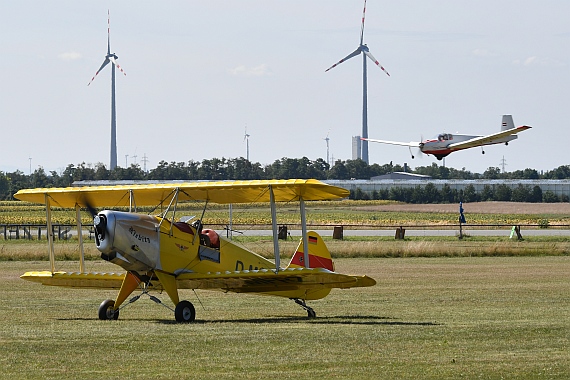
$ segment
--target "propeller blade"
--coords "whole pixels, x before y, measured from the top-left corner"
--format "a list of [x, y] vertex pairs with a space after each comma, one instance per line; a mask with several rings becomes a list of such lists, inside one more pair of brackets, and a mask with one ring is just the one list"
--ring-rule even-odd
[[387, 72], [387, 71], [374, 57], [369, 51], [364, 51], [364, 52], [368, 58], [369, 58], [378, 66], [389, 76], [391, 75]]
[[360, 40], [360, 45], [364, 44], [363, 43], [363, 38], [364, 28], [365, 18], [366, 4], [366, 0], [364, 1], [364, 5], [362, 19], [361, 29]]
[[324, 71], [326, 72], [332, 69], [338, 65], [351, 58], [360, 54], [361, 52], [360, 46], [359, 48], [355, 50], [355, 51], [339, 61], [330, 67], [326, 70]]
[[86, 195], [84, 198], [83, 196], [82, 202], [85, 206], [85, 207], [91, 215], [93, 217], [97, 216], [98, 214], [98, 212], [91, 202], [89, 198]]
[[101, 70], [110, 62], [109, 58], [106, 58], [102, 65], [100, 67], [92, 78], [90, 82], [89, 81], [88, 86], [92, 83]]
[[109, 57], [109, 59], [121, 72], [122, 73], [126, 76], [126, 73], [124, 71], [116, 61], [114, 57]]

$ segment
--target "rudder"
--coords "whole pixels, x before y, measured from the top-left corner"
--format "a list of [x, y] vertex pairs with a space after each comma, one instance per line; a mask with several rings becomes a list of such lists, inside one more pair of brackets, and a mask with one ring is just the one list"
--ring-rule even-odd
[[513, 120], [512, 115], [504, 115], [503, 114], [502, 119], [501, 131], [503, 131], [515, 128]]
[[[334, 264], [329, 251], [320, 235], [312, 230], [307, 233], [309, 260], [308, 268], [323, 268], [334, 272]], [[305, 267], [304, 258], [304, 248], [303, 241], [302, 238], [287, 268], [301, 268]]]

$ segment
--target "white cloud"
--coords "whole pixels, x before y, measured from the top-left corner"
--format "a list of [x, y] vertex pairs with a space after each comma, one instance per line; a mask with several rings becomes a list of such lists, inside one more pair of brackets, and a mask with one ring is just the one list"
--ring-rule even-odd
[[66, 52], [58, 55], [58, 58], [65, 61], [70, 61], [77, 60], [82, 58], [82, 56], [80, 53], [76, 52]]
[[229, 70], [230, 74], [238, 76], [256, 76], [256, 77], [272, 75], [270, 68], [266, 64], [262, 64], [255, 67], [248, 67], [244, 65], [241, 65]]
[[566, 65], [563, 62], [553, 59], [546, 57], [542, 57], [532, 56], [522, 60], [518, 60], [513, 61], [513, 65], [521, 65], [530, 67], [531, 66], [554, 67], [561, 67]]
[[479, 48], [472, 51], [472, 54], [479, 57], [493, 57], [497, 55], [497, 54], [486, 49]]

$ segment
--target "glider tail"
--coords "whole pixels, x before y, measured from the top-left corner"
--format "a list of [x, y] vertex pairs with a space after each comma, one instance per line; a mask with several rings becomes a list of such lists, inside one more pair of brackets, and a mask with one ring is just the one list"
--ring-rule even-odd
[[[309, 268], [323, 268], [334, 272], [334, 265], [330, 253], [323, 240], [315, 231], [310, 231], [307, 233], [308, 247]], [[300, 268], [305, 267], [305, 260], [303, 239], [302, 238], [287, 268]]]
[[502, 119], [501, 131], [509, 130], [510, 129], [514, 129], [515, 127], [513, 120], [512, 115], [504, 115], [503, 114]]

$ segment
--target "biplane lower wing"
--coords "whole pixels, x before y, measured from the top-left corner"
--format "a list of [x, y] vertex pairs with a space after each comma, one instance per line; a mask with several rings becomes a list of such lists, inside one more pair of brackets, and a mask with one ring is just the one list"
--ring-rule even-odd
[[28, 281], [40, 283], [44, 285], [78, 288], [118, 289], [120, 288], [126, 273], [112, 273], [90, 272], [83, 273], [79, 272], [60, 272], [40, 271], [29, 271], [19, 277]]
[[[375, 280], [367, 276], [356, 276], [341, 274], [321, 268], [308, 269], [304, 268], [289, 268], [276, 273], [269, 269], [237, 271], [220, 273], [185, 273], [176, 277], [177, 289], [193, 289], [218, 290], [241, 293], [259, 293], [316, 289], [348, 288], [370, 286], [375, 285]], [[76, 272], [63, 272], [37, 271], [34, 272], [27, 272], [21, 276], [22, 279], [43, 284], [43, 285], [81, 288], [120, 289], [126, 273]], [[156, 280], [152, 280], [148, 289], [162, 290], [162, 285]]]
[[290, 268], [282, 270], [277, 273], [267, 269], [204, 274], [192, 273], [183, 274], [177, 277], [177, 286], [182, 289], [207, 289], [212, 290], [217, 289], [234, 292], [243, 293], [256, 292], [260, 293], [290, 290], [345, 288], [371, 286], [377, 283], [372, 278], [365, 276], [354, 276], [336, 273], [322, 268]]

